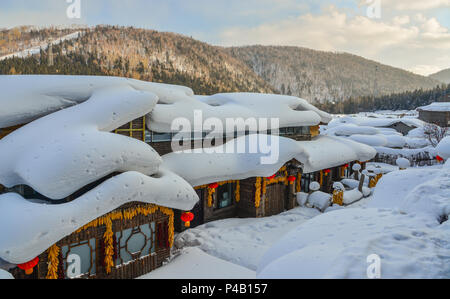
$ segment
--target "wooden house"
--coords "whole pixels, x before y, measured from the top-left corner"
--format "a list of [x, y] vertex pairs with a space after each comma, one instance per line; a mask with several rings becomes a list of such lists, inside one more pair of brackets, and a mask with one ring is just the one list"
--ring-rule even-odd
[[[131, 279], [144, 275], [161, 266], [164, 261], [170, 256], [170, 252], [174, 239], [174, 213], [172, 209], [149, 204], [135, 202], [123, 206], [95, 220], [56, 243], [34, 260], [32, 274], [27, 276], [22, 264], [10, 271], [16, 279], [64, 279], [68, 278], [101, 279]], [[53, 201], [39, 194], [27, 186], [18, 186], [8, 189], [0, 185], [0, 192], [16, 192], [29, 199], [36, 199], [52, 204], [61, 204], [74, 200], [90, 190], [118, 173], [108, 176], [79, 190], [70, 196], [57, 202]], [[144, 141], [145, 133], [142, 129], [145, 125], [145, 118], [140, 118], [116, 130], [117, 133], [139, 139]], [[2, 138], [14, 129], [3, 130]], [[79, 263], [79, 273], [73, 263]]]
[[450, 96], [447, 96], [447, 102], [442, 102], [434, 103], [428, 106], [418, 108], [419, 115], [419, 119], [428, 123], [437, 125], [441, 127], [450, 127]]

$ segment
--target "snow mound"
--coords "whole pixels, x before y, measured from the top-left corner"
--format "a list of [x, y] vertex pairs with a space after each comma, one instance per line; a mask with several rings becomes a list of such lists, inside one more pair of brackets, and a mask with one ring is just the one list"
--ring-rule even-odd
[[316, 191], [309, 195], [308, 199], [308, 203], [313, 207], [318, 209], [318, 210], [322, 212], [324, 211], [331, 205], [332, 201], [332, 197], [330, 194], [319, 191]]
[[440, 142], [436, 149], [440, 156], [445, 159], [450, 159], [450, 137], [446, 137]]
[[374, 194], [373, 199], [369, 206], [371, 207], [396, 209], [404, 213], [413, 214], [425, 214], [428, 225], [435, 225], [450, 215], [450, 169], [444, 167], [443, 169], [411, 169], [393, 172], [383, 177], [378, 184]]
[[410, 167], [411, 166], [410, 161], [404, 158], [398, 158], [396, 161], [397, 167], [398, 165], [401, 169], [405, 169]]
[[449, 112], [450, 110], [450, 102], [435, 102], [427, 106], [421, 107], [420, 106], [417, 110], [427, 111], [440, 112]]
[[14, 193], [0, 194], [0, 227], [2, 227], [2, 234], [0, 234], [0, 258], [14, 264], [19, 264], [27, 262], [39, 255], [51, 246], [80, 228], [101, 216], [106, 214], [127, 203], [137, 202], [148, 203], [183, 210], [191, 210], [198, 200], [197, 194], [187, 182], [171, 172], [162, 171], [153, 177], [149, 177], [137, 172], [129, 172], [113, 177], [92, 190], [71, 202], [57, 205], [49, 205], [31, 202]]
[[[150, 273], [139, 278], [140, 279], [223, 279], [256, 279], [256, 273], [248, 269], [217, 258], [207, 254], [198, 248], [184, 248], [176, 257], [163, 267], [155, 270]], [[214, 272], [210, 270], [214, 268]]]
[[326, 131], [327, 135], [342, 136], [346, 136], [346, 137], [354, 135], [375, 135], [380, 133], [380, 130], [377, 129], [372, 127], [368, 127], [360, 126], [353, 124], [343, 124], [345, 125], [341, 125], [333, 127]]
[[319, 183], [317, 182], [311, 182], [309, 188], [311, 189], [309, 190], [316, 191], [320, 190], [321, 187]]
[[338, 210], [316, 217], [301, 225], [285, 236], [267, 252], [258, 268], [257, 279], [268, 279], [335, 278], [343, 279], [347, 278], [362, 279], [367, 278], [368, 257], [376, 253], [381, 258], [381, 278], [448, 278], [450, 268], [447, 260], [450, 253], [450, 244], [448, 240], [450, 226], [442, 226], [436, 229], [432, 229], [423, 225], [422, 219], [400, 214], [396, 211], [376, 209], [361, 209], [355, 208]]

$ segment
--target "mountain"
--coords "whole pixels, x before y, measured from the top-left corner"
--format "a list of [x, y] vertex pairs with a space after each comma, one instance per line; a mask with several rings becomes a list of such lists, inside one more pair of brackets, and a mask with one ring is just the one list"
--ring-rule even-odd
[[0, 63], [0, 73], [31, 74], [70, 74], [103, 75], [129, 77], [142, 80], [189, 86], [198, 94], [208, 94], [222, 92], [246, 91], [271, 93], [275, 91], [271, 86], [251, 70], [246, 64], [230, 55], [221, 49], [179, 34], [158, 32], [151, 30], [137, 29], [130, 27], [98, 26], [83, 31], [79, 38], [62, 41], [58, 44], [53, 46], [51, 55], [47, 49], [42, 49], [39, 54], [27, 59], [26, 63], [16, 58], [7, 60]]
[[[134, 78], [142, 80], [189, 86], [198, 94], [211, 94], [221, 92], [256, 92], [279, 93], [299, 96], [314, 102], [342, 101], [346, 99], [364, 96], [379, 96], [421, 89], [427, 90], [435, 87], [441, 83], [433, 79], [417, 75], [353, 55], [318, 51], [295, 47], [253, 46], [228, 48], [218, 47], [178, 34], [129, 27], [101, 26], [90, 28], [63, 28], [53, 27], [41, 29], [26, 26], [0, 31], [0, 53], [4, 54], [19, 53], [29, 53], [25, 57], [0, 60], [0, 74], [61, 74], [117, 76]], [[41, 45], [50, 42], [54, 45], [51, 47]], [[27, 51], [33, 46], [38, 51]], [[73, 37], [69, 39], [64, 39], [68, 35]]]
[[442, 82], [448, 84], [450, 84], [450, 69], [446, 69], [434, 74], [433, 74], [429, 76], [431, 78]]
[[299, 96], [313, 102], [336, 101], [362, 96], [377, 96], [421, 89], [431, 89], [442, 83], [436, 80], [418, 75], [396, 68], [385, 65], [354, 55], [343, 53], [326, 52], [297, 47], [271, 46], [226, 47], [226, 51], [236, 58], [243, 61], [259, 75], [274, 87], [279, 93]]

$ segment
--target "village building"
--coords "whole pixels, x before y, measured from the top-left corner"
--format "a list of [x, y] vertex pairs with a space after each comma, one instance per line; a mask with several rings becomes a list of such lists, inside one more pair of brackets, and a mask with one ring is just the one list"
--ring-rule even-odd
[[441, 127], [450, 127], [450, 96], [447, 96], [447, 102], [439, 102], [433, 103], [427, 106], [421, 107], [416, 110], [419, 112], [419, 119], [423, 121], [428, 123], [437, 125]]

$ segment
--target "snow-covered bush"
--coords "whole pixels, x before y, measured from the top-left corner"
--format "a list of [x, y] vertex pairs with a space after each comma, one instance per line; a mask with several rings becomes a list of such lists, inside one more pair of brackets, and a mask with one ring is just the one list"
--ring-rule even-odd
[[319, 183], [317, 182], [311, 182], [309, 187], [311, 191], [316, 191], [320, 190], [321, 187]]
[[363, 167], [359, 164], [357, 163], [353, 165], [352, 170], [356, 172], [360, 171], [362, 168]]
[[398, 165], [400, 169], [406, 169], [410, 167], [411, 165], [409, 160], [404, 158], [398, 158], [396, 161], [397, 167]]
[[309, 195], [308, 200], [308, 204], [313, 207], [323, 212], [332, 204], [332, 197], [330, 194], [319, 191], [316, 191]]

